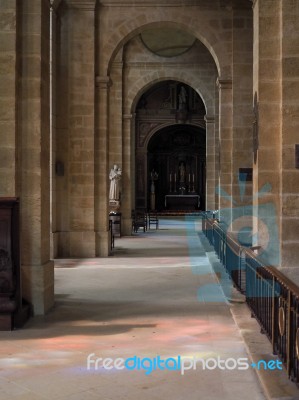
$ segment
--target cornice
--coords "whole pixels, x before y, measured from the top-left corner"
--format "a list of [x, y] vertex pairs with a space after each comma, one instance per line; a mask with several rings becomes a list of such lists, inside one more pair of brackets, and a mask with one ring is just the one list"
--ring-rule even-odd
[[189, 6], [194, 7], [194, 6], [198, 7], [198, 0], [185, 0], [183, 5], [181, 0], [157, 0], [153, 5], [153, 2], [149, 0], [133, 0], [135, 1], [129, 0], [99, 0], [100, 5], [110, 7], [135, 7], [133, 8], [140, 7], [166, 7], [164, 6], [171, 7], [184, 7]]
[[63, 0], [50, 0], [50, 4], [51, 8], [55, 11], [57, 10], [62, 1]]
[[205, 114], [204, 119], [207, 124], [212, 123], [216, 122], [215, 121], [215, 117], [213, 116], [208, 116], [206, 115]]
[[96, 81], [96, 87], [98, 87], [102, 89], [108, 89], [112, 84], [112, 82], [109, 76], [96, 76], [95, 83]]
[[221, 79], [219, 76], [216, 81], [216, 84], [219, 90], [222, 89], [231, 89], [232, 87], [232, 80], [230, 79]]
[[96, 6], [97, 0], [64, 0], [65, 5], [69, 8], [79, 9], [89, 11], [94, 11]]

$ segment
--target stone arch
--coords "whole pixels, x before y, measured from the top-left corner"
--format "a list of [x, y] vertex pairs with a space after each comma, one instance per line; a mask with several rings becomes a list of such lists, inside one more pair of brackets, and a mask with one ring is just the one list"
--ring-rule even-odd
[[161, 16], [158, 14], [157, 20], [152, 21], [153, 15], [143, 14], [130, 20], [127, 20], [118, 26], [113, 26], [113, 31], [107, 39], [103, 51], [104, 56], [101, 63], [102, 69], [102, 75], [109, 75], [112, 63], [116, 55], [122, 46], [129, 40], [140, 33], [143, 30], [149, 28], [162, 26], [177, 27], [193, 35], [204, 44], [212, 56], [216, 65], [219, 77], [220, 76], [224, 75], [223, 70], [227, 74], [231, 64], [230, 56], [231, 52], [229, 48], [229, 41], [226, 46], [221, 37], [222, 30], [218, 32], [210, 27], [204, 19], [200, 21], [182, 13], [180, 16], [176, 16], [174, 21], [165, 20], [161, 21]]
[[[152, 139], [155, 134], [164, 128], [169, 127], [167, 126], [172, 126], [175, 124], [168, 122], [164, 124], [162, 124], [160, 125], [155, 127], [151, 130], [144, 143], [144, 147], [147, 148], [151, 139]], [[205, 126], [200, 124], [192, 123], [189, 122], [185, 124], [188, 125], [205, 129]]]
[[128, 97], [126, 101], [125, 109], [127, 114], [134, 114], [136, 106], [142, 94], [146, 92], [150, 87], [156, 83], [166, 80], [173, 80], [181, 82], [186, 84], [193, 88], [198, 94], [201, 98], [205, 106], [207, 115], [214, 115], [214, 100], [211, 95], [210, 91], [204, 83], [194, 74], [183, 72], [178, 73], [169, 75], [169, 68], [166, 70], [154, 71], [150, 74], [144, 76], [135, 81], [134, 85], [132, 86], [128, 92]]

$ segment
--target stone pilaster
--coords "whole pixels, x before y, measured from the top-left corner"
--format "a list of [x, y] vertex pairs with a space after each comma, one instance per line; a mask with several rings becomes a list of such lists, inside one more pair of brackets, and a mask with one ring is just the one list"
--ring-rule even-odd
[[299, 12], [298, 3], [293, 1], [281, 1], [282, 29], [282, 94], [282, 134], [281, 138], [282, 142], [281, 179], [281, 251], [282, 267], [297, 268], [297, 277], [298, 273], [299, 223], [299, 169], [295, 169], [295, 145], [299, 143], [299, 105], [298, 101], [299, 85], [299, 58], [298, 54], [299, 42]]
[[257, 98], [258, 120], [257, 128], [258, 136], [258, 144], [257, 161], [254, 165], [253, 178], [253, 192], [255, 209], [254, 230], [257, 245], [262, 246], [263, 259], [269, 264], [279, 266], [281, 262], [280, 255], [280, 215], [281, 205], [280, 200], [281, 148], [281, 56], [280, 43], [281, 39], [280, 24], [280, 14], [281, 0], [257, 0], [254, 6], [254, 57], [253, 61], [254, 67], [253, 82], [254, 92]]
[[[113, 67], [111, 71], [111, 75], [110, 77], [113, 84], [110, 88], [109, 99], [110, 99], [109, 106], [109, 166], [111, 169], [113, 165], [116, 164], [122, 167], [122, 120], [121, 116], [123, 112], [123, 61], [118, 61], [113, 63]], [[115, 118], [116, 114], [120, 118]], [[121, 57], [121, 53], [117, 55]]]
[[[231, 222], [232, 198], [232, 165], [233, 143], [233, 114], [232, 109], [233, 105], [232, 94], [232, 81], [229, 79], [223, 79], [217, 78], [217, 85], [219, 89], [219, 156], [220, 160], [219, 171], [219, 186], [217, 191], [218, 195], [220, 211], [220, 218], [229, 226]], [[221, 210], [225, 210], [225, 212], [221, 211]]]
[[206, 210], [215, 210], [215, 199], [217, 182], [216, 179], [216, 160], [215, 137], [215, 117], [205, 116], [206, 126]]
[[[252, 11], [249, 3], [248, 9], [240, 8], [239, 3], [236, 1], [233, 11], [233, 63], [232, 67], [233, 71], [233, 183], [233, 197], [238, 203], [240, 200], [240, 191], [238, 177], [239, 168], [251, 168], [253, 163], [252, 152], [252, 102], [253, 66], [252, 68], [253, 58], [252, 54], [253, 48], [253, 28]], [[250, 183], [250, 189], [247, 194], [248, 200], [250, 202], [252, 188]]]
[[109, 90], [111, 83], [110, 78], [106, 76], [102, 77], [98, 76], [96, 79], [96, 114], [95, 145], [95, 219], [96, 241], [96, 256], [107, 256], [109, 253], [109, 228], [108, 224], [109, 202], [109, 181], [108, 177], [109, 173], [109, 136], [108, 132], [109, 100]]
[[122, 198], [122, 210], [123, 216], [122, 233], [125, 235], [130, 235], [132, 231], [131, 226], [132, 226], [131, 211], [134, 207], [133, 206], [133, 201], [135, 190], [135, 167], [135, 144], [133, 138], [132, 129], [133, 123], [135, 126], [133, 116], [130, 114], [124, 114], [123, 117], [123, 157]]
[[[63, 84], [58, 86], [58, 95], [64, 107], [60, 107], [58, 120], [56, 161], [64, 167], [62, 173], [57, 175], [57, 197], [66, 212], [57, 216], [58, 256], [85, 257], [94, 257], [96, 253], [95, 246], [95, 221], [94, 214], [95, 210], [94, 191], [95, 180], [94, 169], [94, 163], [95, 151], [94, 147], [95, 133], [94, 97], [95, 77], [95, 1], [65, 1], [66, 10], [61, 11], [62, 18], [61, 47], [65, 51], [60, 51], [60, 75], [57, 79]], [[59, 253], [60, 248], [64, 249], [63, 254]]]
[[50, 176], [49, 172], [50, 152], [50, 124], [49, 67], [50, 41], [49, 37], [50, 5], [46, 0], [35, 0], [30, 2], [31, 7], [23, 7], [22, 14], [22, 74], [19, 121], [21, 156], [21, 185], [20, 189], [21, 205], [21, 251], [23, 295], [33, 306], [34, 314], [44, 314], [54, 303], [54, 274], [53, 263], [50, 259]]
[[0, 17], [1, 21], [0, 34], [0, 85], [1, 89], [0, 94], [0, 180], [0, 196], [7, 197], [15, 197], [17, 194], [17, 168], [16, 161], [17, 125], [17, 104], [18, 78], [20, 71], [19, 55], [20, 37], [18, 15], [18, 0], [10, 0], [12, 1], [0, 3]]

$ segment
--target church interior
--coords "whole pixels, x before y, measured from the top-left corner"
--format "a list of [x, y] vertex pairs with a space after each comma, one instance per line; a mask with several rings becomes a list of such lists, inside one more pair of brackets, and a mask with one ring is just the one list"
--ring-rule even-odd
[[[0, 399], [59, 399], [63, 400], [100, 399], [208, 399], [249, 399], [299, 398], [299, 194], [299, 2], [293, 0], [0, 0], [0, 338], [4, 345], [0, 352]], [[184, 375], [174, 369], [190, 357], [210, 360], [219, 357], [251, 360], [247, 372], [227, 367], [198, 371], [196, 364], [187, 366]], [[123, 357], [170, 358], [168, 368], [152, 371], [119, 370], [113, 360]], [[95, 368], [105, 355], [108, 367]], [[261, 359], [267, 367], [260, 371]]]

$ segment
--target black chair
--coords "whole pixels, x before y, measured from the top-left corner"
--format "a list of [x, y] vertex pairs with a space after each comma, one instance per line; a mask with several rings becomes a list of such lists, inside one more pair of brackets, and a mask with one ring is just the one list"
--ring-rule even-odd
[[159, 228], [159, 221], [158, 216], [156, 212], [149, 212], [148, 217], [148, 223], [149, 229], [151, 229], [151, 225], [154, 225], [156, 230]]
[[146, 231], [147, 227], [147, 217], [145, 212], [143, 211], [135, 210], [132, 216], [132, 230], [135, 232], [137, 232], [139, 228], [142, 228], [144, 232]]

